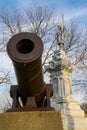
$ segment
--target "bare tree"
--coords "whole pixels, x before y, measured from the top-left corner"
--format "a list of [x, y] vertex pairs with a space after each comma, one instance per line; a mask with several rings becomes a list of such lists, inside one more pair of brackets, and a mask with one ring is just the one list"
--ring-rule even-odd
[[[9, 38], [13, 35], [17, 33], [22, 32], [23, 26], [22, 27], [23, 23], [22, 25], [23, 19], [23, 17], [21, 13], [18, 13], [20, 12], [16, 9], [14, 10], [2, 10], [4, 11], [0, 13], [0, 52], [4, 52], [5, 50], [6, 45]], [[10, 81], [9, 72], [5, 73], [7, 72], [1, 71], [0, 74], [0, 84], [6, 83], [6, 84], [10, 83]]]
[[[43, 63], [45, 64], [46, 60], [48, 57], [48, 52], [50, 52], [50, 50], [51, 50], [53, 46], [49, 44], [53, 44], [54, 43], [54, 39], [56, 24], [54, 23], [53, 16], [53, 10], [51, 11], [49, 11], [47, 7], [36, 6], [33, 10], [29, 8], [25, 10], [21, 13], [21, 11], [20, 11], [16, 9], [15, 9], [11, 11], [12, 10], [8, 10], [2, 11], [4, 12], [0, 14], [0, 20], [3, 26], [2, 27], [2, 32], [4, 35], [4, 39], [8, 39], [13, 35], [17, 33], [19, 33], [25, 31], [32, 32], [39, 36], [42, 40], [45, 45], [45, 50], [47, 50], [47, 56], [45, 52], [45, 55], [47, 58], [44, 57], [44, 59]], [[5, 42], [6, 44], [6, 41]]]
[[71, 21], [70, 25], [67, 32], [68, 32], [67, 37], [65, 43], [65, 50], [69, 58], [72, 59], [72, 63], [78, 67], [76, 68], [79, 68], [81, 70], [86, 70], [87, 72], [87, 61], [86, 63], [87, 59], [87, 32], [85, 29], [84, 31], [82, 30], [81, 29], [78, 21], [76, 20], [72, 20], [74, 21]]
[[11, 108], [12, 105], [11, 100], [10, 98], [4, 95], [3, 98], [1, 95], [0, 97], [1, 101], [0, 99], [0, 111], [2, 112], [6, 112], [7, 109]]
[[[0, 14], [0, 20], [2, 24], [2, 31], [1, 31], [4, 36], [4, 40], [5, 39], [9, 39], [11, 36], [17, 33], [24, 31], [32, 32], [39, 36], [42, 40], [45, 46], [45, 50], [47, 50], [47, 53], [45, 53], [45, 61], [43, 61], [44, 65], [46, 61], [50, 55], [50, 51], [51, 53], [54, 46], [56, 38], [55, 36], [57, 29], [58, 24], [59, 23], [55, 22], [52, 11], [54, 10], [50, 11], [49, 11], [47, 7], [45, 7], [37, 6], [32, 9], [28, 8], [22, 12], [16, 9], [13, 10], [13, 12], [8, 10], [7, 10]], [[72, 63], [76, 65], [77, 65], [78, 68], [83, 69], [87, 69], [87, 58], [86, 60], [87, 54], [87, 31], [86, 29], [84, 33], [83, 30], [81, 30], [79, 23], [77, 20], [71, 20], [70, 24], [66, 27], [67, 29], [67, 36], [65, 40], [65, 51], [70, 59], [72, 59]], [[8, 37], [6, 38], [5, 37], [6, 35]], [[6, 41], [5, 42], [6, 44]]]
[[[87, 97], [86, 99], [87, 91], [87, 77], [86, 79], [87, 75], [87, 30], [86, 26], [85, 29], [84, 27], [82, 31], [80, 23], [78, 20], [74, 19], [72, 20], [71, 21], [69, 26], [68, 24], [67, 31], [67, 36], [65, 40], [65, 51], [67, 54], [69, 58], [74, 65], [76, 65], [76, 71], [77, 79], [73, 79], [73, 89], [74, 93], [78, 95], [78, 94], [82, 93], [83, 97], [82, 95], [83, 98], [80, 100], [85, 101], [86, 101]], [[82, 80], [80, 76], [79, 78], [79, 72], [81, 76], [82, 75], [83, 78], [84, 76], [84, 80], [82, 77]]]
[[23, 16], [21, 12], [19, 10], [15, 9], [13, 10], [4, 10], [4, 11], [0, 13], [0, 20], [2, 27], [3, 30], [2, 31], [4, 35], [11, 36], [17, 33], [19, 33], [23, 31], [23, 25], [22, 27], [23, 23]]
[[[42, 8], [41, 6], [36, 6], [33, 10], [28, 8], [28, 9], [25, 10], [26, 16], [27, 14], [27, 19], [26, 19], [28, 23], [29, 23], [27, 27], [28, 27], [28, 30], [36, 34], [43, 40], [45, 41], [43, 42], [47, 42], [50, 40], [47, 39], [49, 35], [50, 35], [54, 34], [52, 33], [52, 29], [53, 31], [55, 26], [53, 19], [52, 20], [53, 16], [53, 10], [51, 11], [49, 11], [47, 7]], [[47, 40], [44, 40], [45, 39]]]
[[[51, 32], [49, 31], [54, 29], [54, 27], [53, 29], [54, 23], [52, 27], [51, 25], [51, 22], [52, 12], [50, 12], [47, 8], [37, 7], [36, 6], [34, 14], [33, 11], [28, 9], [21, 13], [20, 12], [20, 11], [16, 9], [12, 11], [13, 10], [4, 10], [4, 11], [0, 13], [1, 32], [3, 37], [4, 42], [2, 42], [3, 45], [7, 45], [6, 44], [9, 38], [13, 35], [21, 32], [26, 31], [32, 32], [39, 36], [40, 36], [40, 37], [44, 42], [45, 43], [50, 40], [49, 36], [52, 36]], [[10, 80], [7, 81], [7, 78], [8, 74], [6, 75], [1, 77], [1, 83], [7, 82], [6, 83]], [[44, 62], [45, 64], [46, 59], [46, 57]], [[23, 17], [24, 15], [25, 19]], [[49, 46], [50, 48], [50, 45]], [[50, 52], [50, 49], [49, 50]]]
[[[45, 50], [43, 56], [43, 65], [45, 65], [48, 61], [53, 52], [54, 46], [55, 48], [55, 43], [56, 39], [55, 35], [57, 32], [57, 28], [59, 21], [58, 24], [54, 18], [53, 11], [52, 9], [51, 11], [46, 7], [37, 6], [32, 9], [28, 8], [24, 10], [22, 10], [22, 12], [16, 9], [12, 10], [6, 10], [0, 13], [0, 19], [1, 25], [0, 29], [2, 34], [3, 34], [3, 42], [5, 46], [7, 42], [10, 37], [15, 34], [18, 33], [25, 31], [32, 32], [39, 36], [42, 40], [44, 44], [45, 48]], [[68, 26], [66, 27], [67, 29], [67, 36], [65, 40], [65, 51], [72, 62], [73, 64], [77, 66], [77, 68], [81, 70], [81, 69], [86, 71], [84, 72], [87, 72], [87, 30], [85, 30], [85, 32], [82, 30], [80, 28], [79, 22], [75, 20], [72, 20]]]
[[87, 102], [83, 103], [81, 105], [80, 104], [81, 110], [82, 108], [87, 116]]
[[9, 71], [8, 73], [6, 73], [2, 71], [1, 73], [0, 71], [0, 84], [10, 84], [11, 83], [9, 75]]
[[39, 36], [42, 40], [44, 44], [44, 50], [45, 50], [43, 54], [43, 66], [47, 63], [49, 58], [51, 55], [54, 44], [55, 38], [55, 30], [57, 26], [57, 25], [54, 20], [53, 17], [53, 10], [48, 10], [48, 8], [47, 7], [35, 6], [33, 10], [28, 8], [25, 11], [27, 18], [26, 16], [27, 25], [28, 25], [27, 27], [29, 32], [32, 32]]

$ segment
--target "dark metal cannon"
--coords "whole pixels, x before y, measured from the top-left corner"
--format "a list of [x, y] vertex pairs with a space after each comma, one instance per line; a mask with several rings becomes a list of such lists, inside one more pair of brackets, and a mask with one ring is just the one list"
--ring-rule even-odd
[[[13, 63], [17, 80], [18, 85], [11, 85], [10, 94], [13, 99], [13, 101], [12, 108], [7, 111], [13, 111], [30, 110], [47, 110], [52, 109], [50, 105], [50, 96], [52, 96], [52, 86], [49, 84], [45, 84], [43, 80], [42, 64], [42, 60], [43, 44], [40, 38], [36, 35], [31, 33], [24, 32], [15, 35], [10, 39], [7, 45], [7, 52]], [[21, 99], [22, 102], [21, 103], [19, 99]]]

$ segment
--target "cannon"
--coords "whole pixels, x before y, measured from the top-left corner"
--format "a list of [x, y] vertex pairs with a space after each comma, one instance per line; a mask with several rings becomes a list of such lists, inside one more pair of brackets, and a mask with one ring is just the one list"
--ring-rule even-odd
[[17, 81], [17, 85], [11, 85], [10, 90], [10, 96], [11, 96], [13, 100], [12, 104], [12, 108], [6, 111], [13, 111], [32, 110], [53, 110], [53, 109], [50, 104], [50, 98], [52, 95], [52, 85], [50, 84], [46, 84], [43, 79], [42, 62], [43, 44], [40, 38], [35, 34], [26, 32], [22, 32], [13, 36], [12, 37], [9, 41], [7, 45], [7, 52], [9, 56], [12, 61], [14, 68]]

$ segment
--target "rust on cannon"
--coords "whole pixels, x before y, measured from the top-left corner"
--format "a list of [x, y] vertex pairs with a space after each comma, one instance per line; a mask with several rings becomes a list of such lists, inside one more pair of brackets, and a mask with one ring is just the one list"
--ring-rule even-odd
[[[17, 80], [17, 85], [11, 85], [10, 94], [13, 99], [13, 101], [12, 108], [7, 111], [13, 111], [30, 110], [50, 110], [54, 109], [50, 106], [50, 96], [52, 96], [52, 86], [48, 84], [45, 84], [43, 79], [42, 62], [43, 44], [40, 38], [36, 35], [32, 33], [23, 32], [15, 35], [10, 39], [7, 45], [7, 52], [12, 61], [14, 68]], [[21, 99], [22, 103], [19, 102], [19, 96]]]

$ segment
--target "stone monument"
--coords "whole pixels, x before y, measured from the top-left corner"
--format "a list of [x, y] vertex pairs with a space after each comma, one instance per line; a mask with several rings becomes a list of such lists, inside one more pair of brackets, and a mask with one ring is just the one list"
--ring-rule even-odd
[[[65, 110], [64, 109], [65, 114], [69, 114], [69, 113], [73, 115], [75, 114], [79, 115], [79, 114], [84, 116], [84, 113], [82, 109], [81, 111], [81, 109], [78, 102], [75, 100], [72, 94], [72, 92], [71, 85], [72, 87], [71, 74], [72, 72], [75, 68], [74, 64], [73, 66], [72, 64], [68, 59], [65, 53], [63, 44], [62, 42], [57, 44], [58, 45], [58, 49], [54, 51], [54, 53], [52, 57], [52, 59], [49, 63], [49, 65], [44, 68], [50, 73], [50, 81], [52, 85], [53, 83], [53, 93], [52, 102], [57, 102], [61, 109], [61, 107], [65, 108]], [[68, 109], [68, 111], [65, 112], [66, 109], [67, 111]], [[76, 109], [75, 107], [76, 105]], [[73, 108], [74, 106], [74, 110]], [[62, 108], [61, 110], [63, 110]], [[76, 110], [77, 108], [77, 112]]]
[[62, 31], [67, 31], [63, 27], [59, 26], [58, 27], [58, 31], [56, 37], [56, 48], [53, 54], [52, 59], [46, 67], [45, 65], [46, 72], [47, 70], [50, 74], [50, 83], [53, 84], [53, 94], [52, 103], [54, 107], [55, 105], [56, 110], [60, 110], [61, 112], [62, 118], [64, 125], [64, 130], [78, 130], [77, 127], [76, 125], [75, 127], [75, 123], [74, 121], [75, 117], [84, 117], [84, 112], [80, 107], [79, 103], [75, 100], [73, 96], [71, 87], [72, 85], [71, 78], [71, 74], [75, 67], [68, 59], [68, 58], [65, 53], [64, 48], [64, 39], [61, 38], [64, 38], [64, 32]]

